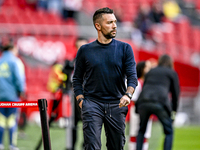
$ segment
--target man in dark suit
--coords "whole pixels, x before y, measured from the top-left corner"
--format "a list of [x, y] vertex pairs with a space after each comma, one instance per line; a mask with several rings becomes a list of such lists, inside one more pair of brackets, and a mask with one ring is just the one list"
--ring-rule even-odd
[[[158, 67], [155, 68], [151, 70], [146, 74], [143, 89], [136, 104], [136, 112], [139, 113], [140, 117], [140, 126], [137, 139], [137, 150], [142, 150], [144, 135], [149, 117], [151, 114], [155, 114], [163, 125], [165, 136], [164, 146], [164, 150], [171, 150], [172, 146], [173, 136], [173, 129], [172, 125], [174, 117], [172, 118], [177, 110], [178, 105], [179, 91], [179, 82], [177, 74], [173, 69], [173, 63], [171, 58], [167, 55], [164, 55], [159, 58]], [[171, 97], [169, 97], [169, 94], [171, 94]]]

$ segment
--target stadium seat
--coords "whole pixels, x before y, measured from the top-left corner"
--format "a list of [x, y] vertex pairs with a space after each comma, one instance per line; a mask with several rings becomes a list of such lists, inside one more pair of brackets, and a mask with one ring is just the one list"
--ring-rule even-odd
[[177, 36], [178, 44], [183, 45], [189, 47], [189, 39], [188, 35], [190, 34], [190, 30], [191, 26], [189, 20], [187, 19], [182, 19], [180, 22], [176, 23], [174, 23], [175, 27], [176, 34]]
[[18, 1], [16, 0], [4, 0], [3, 2], [3, 6], [14, 6], [18, 4]]
[[43, 15], [43, 19], [44, 19], [46, 24], [61, 24], [62, 22], [61, 18], [59, 18], [61, 17], [57, 15], [52, 13], [50, 13], [46, 14], [44, 17]]
[[200, 10], [200, 1], [198, 0], [195, 1], [196, 5], [196, 9], [199, 10]]
[[22, 13], [19, 18], [20, 19], [20, 23], [27, 24], [33, 24], [33, 22], [29, 16], [26, 15], [28, 14]]
[[7, 23], [8, 21], [7, 17], [3, 14], [0, 14], [0, 23]]
[[190, 38], [191, 36], [192, 48], [194, 52], [199, 52], [200, 50], [200, 41], [199, 43], [200, 39], [200, 29], [195, 27], [194, 27], [192, 31], [192, 36], [191, 34]]
[[7, 16], [8, 23], [20, 23], [20, 20], [18, 16], [13, 14], [9, 16]]

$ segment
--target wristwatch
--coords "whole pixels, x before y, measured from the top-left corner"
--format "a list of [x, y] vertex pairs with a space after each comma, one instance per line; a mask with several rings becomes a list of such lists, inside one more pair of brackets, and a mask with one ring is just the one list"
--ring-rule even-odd
[[132, 98], [132, 94], [130, 93], [125, 93], [125, 95], [126, 95], [131, 99]]

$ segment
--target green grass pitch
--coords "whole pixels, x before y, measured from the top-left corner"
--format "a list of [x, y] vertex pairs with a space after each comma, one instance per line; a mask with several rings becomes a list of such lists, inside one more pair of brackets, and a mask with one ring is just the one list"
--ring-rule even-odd
[[[173, 150], [200, 150], [200, 126], [185, 126], [183, 127], [175, 128], [174, 133], [174, 139]], [[36, 147], [37, 143], [41, 136], [41, 128], [37, 125], [33, 124], [29, 124], [26, 129], [25, 131], [27, 136], [23, 140], [22, 138], [18, 138], [18, 147], [22, 150], [32, 150]], [[66, 133], [65, 129], [61, 128], [59, 128], [55, 125], [50, 129], [50, 133], [51, 143], [52, 150], [65, 150], [66, 146]], [[161, 125], [160, 123], [153, 123], [152, 134], [152, 136], [149, 141], [150, 145], [149, 146], [149, 150], [162, 150], [162, 146], [164, 138]], [[78, 139], [76, 147], [76, 150], [82, 150], [80, 146], [83, 140], [82, 136], [82, 124], [80, 123], [79, 122]], [[106, 150], [105, 144], [106, 144], [105, 132], [102, 132], [102, 150]], [[124, 150], [128, 150], [128, 134], [129, 126], [127, 123], [126, 129], [126, 133], [127, 141]], [[5, 132], [6, 136], [4, 141], [6, 148], [8, 145], [8, 140], [7, 131], [6, 134]], [[43, 144], [41, 148], [40, 150], [43, 150]]]

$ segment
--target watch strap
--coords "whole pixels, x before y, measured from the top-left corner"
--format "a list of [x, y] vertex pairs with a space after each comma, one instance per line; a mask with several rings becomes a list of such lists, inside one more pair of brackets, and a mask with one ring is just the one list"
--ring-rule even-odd
[[126, 95], [131, 99], [132, 98], [132, 94], [130, 93], [125, 93], [125, 95]]

